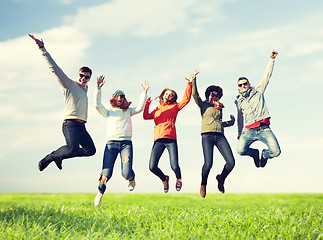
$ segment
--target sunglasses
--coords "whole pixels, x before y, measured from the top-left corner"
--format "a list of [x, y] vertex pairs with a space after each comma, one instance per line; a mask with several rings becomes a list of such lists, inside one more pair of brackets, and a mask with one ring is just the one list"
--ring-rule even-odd
[[213, 97], [218, 97], [219, 99], [220, 95], [221, 94], [216, 93], [218, 94], [216, 94], [212, 92], [211, 95]]
[[86, 79], [90, 79], [91, 76], [89, 76], [79, 73], [79, 75], [82, 79], [84, 77]]
[[125, 98], [125, 95], [121, 94], [117, 96], [121, 97], [119, 98]]
[[245, 82], [241, 84], [238, 84], [239, 87], [246, 86], [248, 85], [248, 82]]

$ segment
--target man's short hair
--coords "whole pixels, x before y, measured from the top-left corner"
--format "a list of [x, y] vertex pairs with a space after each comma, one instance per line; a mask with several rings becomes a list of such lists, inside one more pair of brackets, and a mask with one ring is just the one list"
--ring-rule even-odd
[[238, 81], [243, 80], [247, 80], [249, 84], [249, 80], [245, 77], [239, 77]]
[[90, 73], [92, 76], [92, 70], [88, 67], [84, 66], [80, 68], [79, 71], [86, 72]]

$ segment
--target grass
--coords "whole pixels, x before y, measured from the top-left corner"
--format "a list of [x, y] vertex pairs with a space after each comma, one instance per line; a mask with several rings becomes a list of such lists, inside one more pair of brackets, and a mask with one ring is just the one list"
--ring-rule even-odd
[[0, 238], [5, 239], [323, 239], [322, 221], [323, 199], [323, 194], [208, 194], [204, 200], [197, 194], [108, 194], [104, 195], [103, 199], [99, 207], [93, 207], [93, 200], [96, 194], [0, 194]]

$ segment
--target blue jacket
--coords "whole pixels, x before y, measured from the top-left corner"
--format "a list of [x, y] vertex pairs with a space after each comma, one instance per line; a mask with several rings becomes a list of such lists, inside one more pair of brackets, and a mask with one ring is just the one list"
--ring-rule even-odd
[[264, 92], [269, 82], [269, 80], [272, 74], [275, 59], [270, 58], [270, 59], [265, 72], [260, 82], [257, 87], [249, 87], [248, 94], [244, 97], [240, 92], [237, 96], [235, 103], [237, 107], [238, 113], [237, 121], [238, 129], [238, 134], [240, 135], [242, 131], [243, 127], [243, 119], [245, 118], [246, 125], [249, 125], [266, 118], [270, 117], [270, 115], [265, 102], [264, 96]]

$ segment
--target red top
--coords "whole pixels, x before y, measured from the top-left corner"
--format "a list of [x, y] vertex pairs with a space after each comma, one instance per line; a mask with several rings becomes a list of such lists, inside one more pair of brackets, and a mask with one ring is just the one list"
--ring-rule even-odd
[[192, 89], [192, 84], [193, 83], [189, 82], [185, 90], [184, 96], [181, 102], [177, 103], [170, 104], [166, 104], [163, 102], [150, 113], [148, 112], [149, 108], [150, 102], [146, 102], [143, 114], [143, 118], [146, 120], [150, 119], [154, 119], [155, 124], [154, 133], [154, 141], [162, 138], [177, 139], [176, 132], [175, 124], [178, 112], [186, 105], [189, 103], [191, 97]]
[[246, 126], [246, 128], [250, 129], [254, 128], [259, 127], [261, 123], [264, 123], [270, 125], [270, 118], [267, 118], [263, 119], [252, 124]]

